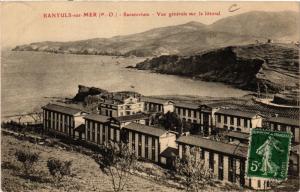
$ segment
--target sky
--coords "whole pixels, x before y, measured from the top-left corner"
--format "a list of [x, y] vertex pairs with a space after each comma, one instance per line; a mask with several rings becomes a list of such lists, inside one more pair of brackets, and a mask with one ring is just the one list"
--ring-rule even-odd
[[[80, 40], [94, 38], [107, 38], [119, 35], [124, 35], [136, 33], [159, 27], [182, 24], [192, 21], [196, 21], [206, 24], [210, 24], [220, 19], [250, 11], [299, 11], [299, 2], [202, 2], [91, 2], [7, 2], [1, 3], [1, 47], [12, 47], [18, 45], [42, 41], [67, 41]], [[149, 13], [150, 17], [126, 17], [122, 16], [112, 17], [82, 17], [78, 18], [74, 17], [60, 18], [44, 18], [44, 13], [61, 13], [82, 14], [86, 12], [106, 13], [112, 12], [121, 15], [125, 12], [130, 13]], [[210, 16], [191, 16], [169, 17], [168, 16], [162, 17], [157, 16], [157, 12], [169, 13], [172, 12], [184, 12], [188, 13], [193, 12], [197, 13], [202, 12], [220, 12], [220, 15]], [[229, 11], [230, 8], [237, 11]]]

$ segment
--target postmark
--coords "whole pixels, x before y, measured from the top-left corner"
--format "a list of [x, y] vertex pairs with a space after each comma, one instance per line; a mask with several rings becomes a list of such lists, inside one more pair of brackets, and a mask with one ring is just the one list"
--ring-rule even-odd
[[247, 164], [246, 175], [250, 178], [254, 177], [275, 180], [285, 180], [287, 177], [288, 166], [290, 146], [292, 134], [288, 132], [271, 131], [262, 129], [252, 129], [250, 139], [248, 151]]

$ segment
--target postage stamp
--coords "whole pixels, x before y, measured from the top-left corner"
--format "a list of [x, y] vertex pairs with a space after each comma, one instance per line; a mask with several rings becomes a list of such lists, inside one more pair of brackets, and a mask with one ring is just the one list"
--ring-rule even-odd
[[286, 132], [272, 131], [261, 129], [252, 129], [251, 132], [250, 141], [248, 150], [247, 165], [246, 173], [247, 177], [256, 177], [275, 180], [285, 180], [287, 177], [289, 152], [290, 148], [290, 144], [292, 135], [290, 132]]

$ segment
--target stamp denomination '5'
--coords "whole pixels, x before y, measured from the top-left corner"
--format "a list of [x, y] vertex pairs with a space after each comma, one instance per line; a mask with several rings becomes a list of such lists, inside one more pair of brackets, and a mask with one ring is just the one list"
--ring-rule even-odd
[[249, 144], [249, 147], [247, 163], [247, 177], [257, 177], [269, 179], [282, 180], [286, 179], [287, 175], [288, 165], [288, 161], [291, 138], [291, 133], [287, 132], [282, 132], [272, 131], [260, 129], [253, 129], [251, 132], [251, 140]]

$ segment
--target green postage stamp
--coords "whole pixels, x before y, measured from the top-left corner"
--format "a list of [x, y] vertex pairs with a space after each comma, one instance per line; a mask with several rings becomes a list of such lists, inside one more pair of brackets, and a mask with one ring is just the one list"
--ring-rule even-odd
[[291, 137], [292, 136], [290, 132], [286, 132], [272, 131], [261, 129], [252, 129], [251, 132], [250, 141], [248, 150], [247, 165], [246, 174], [247, 172], [247, 177], [256, 177], [275, 180], [285, 180], [287, 177], [288, 165]]

